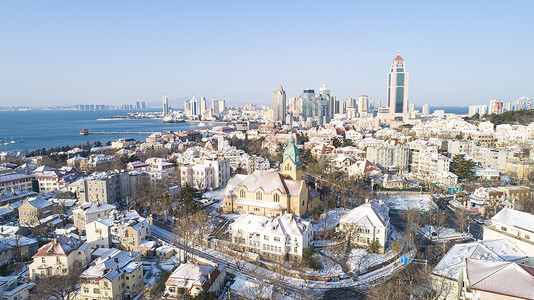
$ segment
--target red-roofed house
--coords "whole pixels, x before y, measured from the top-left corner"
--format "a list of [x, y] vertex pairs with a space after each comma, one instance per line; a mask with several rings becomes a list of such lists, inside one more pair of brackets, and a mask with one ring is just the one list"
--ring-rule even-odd
[[38, 277], [44, 277], [54, 275], [66, 275], [74, 269], [85, 267], [90, 261], [90, 248], [88, 244], [76, 239], [62, 236], [56, 238], [47, 244], [41, 247], [33, 257], [33, 262], [29, 265], [30, 277], [35, 280]]

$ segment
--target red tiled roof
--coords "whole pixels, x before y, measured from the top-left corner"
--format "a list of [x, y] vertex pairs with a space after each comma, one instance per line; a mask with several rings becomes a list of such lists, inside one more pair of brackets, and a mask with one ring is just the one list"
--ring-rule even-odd
[[404, 61], [404, 59], [399, 55], [393, 60], [395, 61], [399, 61], [397, 60]]

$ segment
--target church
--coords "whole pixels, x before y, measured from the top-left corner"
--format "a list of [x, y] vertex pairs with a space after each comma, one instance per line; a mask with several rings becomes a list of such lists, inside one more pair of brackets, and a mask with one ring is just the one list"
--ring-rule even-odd
[[259, 215], [281, 216], [285, 213], [289, 213], [301, 216], [306, 216], [312, 213], [314, 209], [319, 206], [320, 199], [319, 194], [315, 189], [308, 187], [306, 183], [302, 178], [302, 164], [300, 158], [300, 153], [295, 144], [295, 138], [291, 136], [288, 144], [283, 153], [283, 160], [280, 166], [280, 171], [256, 171], [248, 175], [235, 175], [228, 183], [224, 193], [223, 203], [221, 205], [222, 212], [243, 213], [249, 212]]

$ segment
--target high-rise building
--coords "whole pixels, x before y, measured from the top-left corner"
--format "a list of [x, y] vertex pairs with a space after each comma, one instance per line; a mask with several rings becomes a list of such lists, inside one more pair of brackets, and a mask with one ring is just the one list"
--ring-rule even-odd
[[366, 113], [368, 110], [368, 96], [364, 94], [363, 94], [359, 96], [357, 101], [358, 111], [359, 114]]
[[163, 98], [163, 115], [165, 116], [169, 114], [170, 113], [169, 111], [168, 98], [166, 93], [165, 96]]
[[223, 113], [225, 110], [225, 100], [215, 98], [213, 99], [212, 100], [212, 106], [214, 115], [218, 115]]
[[415, 104], [411, 103], [409, 105], [409, 112], [410, 114], [414, 113], [415, 109]]
[[200, 104], [200, 109], [199, 114], [202, 115], [203, 115], [206, 109], [206, 101], [205, 97], [201, 97]]
[[387, 90], [387, 106], [389, 109], [389, 114], [381, 114], [380, 118], [385, 119], [408, 120], [409, 116], [408, 105], [408, 72], [406, 71], [404, 59], [399, 54], [393, 61], [392, 66], [388, 75]]
[[280, 84], [276, 89], [273, 94], [273, 122], [279, 122], [283, 124], [285, 124], [286, 116], [286, 93]]
[[142, 110], [146, 109], [146, 103], [147, 102], [143, 101], [141, 103], [141, 108]]
[[425, 103], [422, 108], [422, 112], [423, 116], [429, 116], [430, 114], [430, 105], [427, 103]]
[[193, 95], [193, 98], [184, 102], [184, 115], [189, 118], [192, 119], [198, 119], [200, 114], [200, 111], [199, 102]]

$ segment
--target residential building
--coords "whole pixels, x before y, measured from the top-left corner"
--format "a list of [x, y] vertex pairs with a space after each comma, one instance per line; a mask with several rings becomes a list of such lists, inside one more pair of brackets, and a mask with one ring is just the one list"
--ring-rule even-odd
[[25, 281], [21, 278], [17, 276], [7, 276], [3, 277], [0, 277], [0, 295], [1, 299], [6, 300], [25, 300], [30, 298], [29, 292], [31, 288], [35, 287], [35, 283]]
[[440, 299], [445, 299], [449, 300], [458, 299], [459, 292], [462, 288], [461, 274], [466, 265], [466, 259], [481, 259], [488, 263], [492, 261], [502, 261], [524, 262], [529, 258], [526, 254], [508, 240], [504, 239], [488, 240], [485, 239], [480, 241], [453, 245], [434, 268], [430, 275], [431, 282], [433, 289], [440, 292]]
[[454, 155], [462, 154], [471, 156], [474, 152], [476, 149], [477, 145], [475, 141], [471, 140], [449, 140], [448, 143], [448, 152]]
[[504, 208], [491, 218], [491, 226], [484, 227], [483, 233], [483, 237], [485, 240], [490, 239], [500, 239], [504, 238], [507, 239], [529, 256], [529, 261], [525, 263], [532, 265], [534, 264], [534, 216], [530, 214], [512, 209], [508, 208]]
[[230, 235], [232, 243], [240, 246], [244, 249], [258, 253], [264, 258], [269, 260], [282, 262], [287, 260], [300, 261], [302, 257], [302, 251], [311, 245], [314, 234], [312, 224], [308, 221], [304, 221], [292, 214], [286, 214], [276, 217], [255, 215], [249, 213], [239, 217], [234, 223], [230, 224]]
[[463, 270], [460, 279], [462, 283], [460, 291], [459, 299], [481, 300], [490, 299], [534, 299], [534, 267], [527, 265], [514, 262], [489, 261], [474, 259], [467, 259], [465, 268]]
[[84, 202], [101, 202], [110, 204], [115, 203], [128, 198], [131, 197], [130, 178], [129, 172], [122, 170], [124, 171], [111, 171], [100, 173], [94, 173], [91, 177], [84, 179], [83, 188], [78, 190], [78, 199]]
[[88, 244], [73, 238], [60, 236], [40, 248], [36, 254], [32, 257], [33, 261], [29, 266], [29, 276], [33, 279], [54, 275], [68, 275], [72, 270], [85, 267], [90, 261], [91, 250]]
[[21, 173], [10, 173], [6, 174], [0, 174], [0, 193], [6, 191], [15, 190], [28, 191], [32, 191], [32, 182], [33, 176]]
[[136, 252], [122, 251], [115, 249], [111, 249], [103, 255], [95, 260], [90, 267], [81, 274], [81, 279], [79, 299], [110, 299], [114, 300], [127, 299], [141, 299], [144, 288], [143, 279], [143, 265], [141, 261], [141, 254]]
[[74, 225], [78, 230], [79, 234], [85, 232], [85, 228], [86, 224], [102, 219], [106, 219], [109, 218], [109, 214], [117, 207], [106, 203], [95, 201], [97, 202], [88, 202], [80, 205], [77, 209], [73, 210], [73, 219]]
[[165, 283], [165, 296], [171, 298], [176, 299], [181, 298], [182, 295], [187, 294], [193, 297], [197, 296], [202, 292], [207, 292], [217, 294], [223, 289], [225, 284], [226, 270], [224, 266], [201, 264], [189, 262], [188, 263], [182, 264], [170, 275]]
[[373, 177], [377, 176], [381, 174], [381, 170], [368, 160], [364, 160], [358, 161], [352, 165], [348, 168], [348, 172], [349, 176], [360, 177], [368, 176]]
[[436, 179], [437, 175], [439, 174], [450, 171], [450, 159], [446, 156], [433, 152], [435, 153], [427, 153], [419, 157], [419, 163], [418, 172], [425, 176], [428, 178]]
[[342, 218], [340, 220], [336, 227], [336, 231], [345, 234], [346, 238], [350, 240], [352, 244], [363, 246], [367, 246], [373, 241], [377, 241], [380, 246], [379, 252], [384, 254], [388, 240], [389, 226], [390, 228], [389, 208], [384, 204], [380, 203], [376, 200], [360, 205], [360, 206], [350, 211]]
[[120, 249], [131, 251], [144, 252], [150, 249], [144, 249], [143, 242], [150, 238], [151, 234], [150, 227], [150, 223], [147, 219], [142, 217], [135, 211], [131, 211], [115, 215], [113, 217], [92, 222], [86, 225], [87, 243], [96, 248], [103, 248], [116, 247]]
[[409, 148], [401, 146], [397, 146], [395, 147], [367, 147], [367, 159], [380, 168], [384, 170], [393, 171], [408, 171], [409, 153]]
[[66, 187], [67, 185], [76, 180], [76, 174], [70, 174], [67, 172], [59, 170], [45, 166], [42, 166], [34, 170], [33, 176], [37, 180], [39, 188], [39, 193], [44, 193], [59, 190]]
[[58, 205], [53, 202], [48, 200], [47, 200], [40, 196], [36, 197], [30, 198], [23, 202], [23, 204], [18, 208], [19, 214], [19, 225], [30, 225], [39, 224], [40, 220], [41, 220], [53, 214], [54, 214], [54, 208]]

